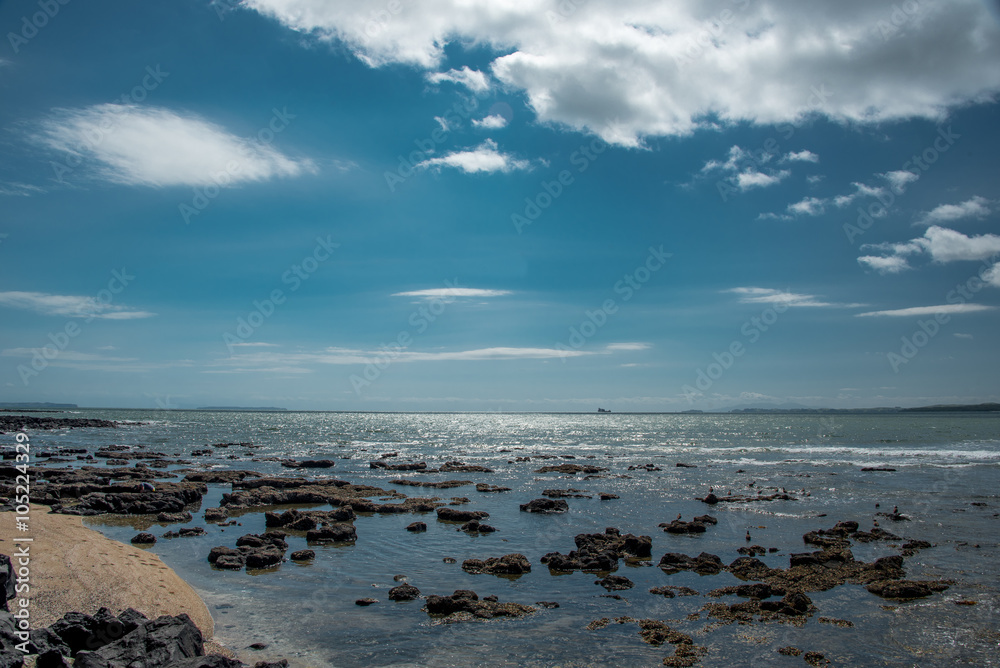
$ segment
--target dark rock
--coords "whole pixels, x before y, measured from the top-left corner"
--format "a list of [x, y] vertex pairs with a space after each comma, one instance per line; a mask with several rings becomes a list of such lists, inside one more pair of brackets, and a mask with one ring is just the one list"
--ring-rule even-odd
[[406, 529], [407, 531], [416, 532], [423, 532], [427, 530], [427, 525], [423, 522], [414, 522], [407, 526]]
[[203, 527], [184, 527], [179, 530], [179, 536], [184, 537], [199, 536], [207, 534]]
[[546, 497], [555, 499], [562, 498], [575, 498], [592, 499], [591, 495], [584, 494], [582, 490], [571, 488], [563, 490], [561, 489], [547, 489], [542, 492], [542, 495]]
[[307, 549], [293, 552], [290, 556], [291, 561], [306, 561], [311, 560], [315, 558], [315, 551]]
[[236, 659], [232, 659], [219, 655], [207, 655], [187, 658], [169, 663], [169, 668], [245, 668], [244, 664]]
[[594, 582], [598, 584], [610, 591], [623, 590], [629, 589], [634, 587], [634, 583], [626, 577], [617, 575], [609, 575], [601, 579]]
[[364, 607], [369, 606], [380, 602], [376, 599], [372, 598], [363, 598], [361, 599], [357, 599], [355, 602], [356, 605]]
[[904, 601], [927, 597], [934, 593], [948, 589], [949, 585], [939, 581], [888, 580], [869, 583], [866, 588], [870, 592], [886, 599]]
[[453, 480], [438, 482], [430, 482], [401, 479], [393, 479], [390, 483], [399, 485], [431, 488], [440, 489], [448, 489], [472, 484], [473, 481]]
[[204, 519], [208, 522], [219, 522], [225, 520], [228, 516], [228, 511], [224, 508], [209, 508], [205, 510]]
[[157, 523], [163, 524], [184, 523], [189, 522], [194, 518], [190, 512], [185, 511], [180, 513], [159, 513], [156, 518]]
[[677, 467], [684, 468], [697, 468], [697, 466], [692, 464], [678, 462], [674, 465]]
[[176, 617], [162, 616], [144, 624], [125, 636], [94, 651], [81, 651], [76, 655], [75, 668], [115, 668], [135, 665], [144, 666], [157, 666], [171, 664], [180, 660], [203, 655], [203, 641], [201, 633], [185, 613]]
[[497, 486], [485, 483], [476, 483], [476, 492], [493, 493], [504, 492], [511, 491], [511, 488], [507, 487]]
[[245, 556], [242, 553], [219, 555], [214, 563], [215, 568], [229, 570], [241, 570], [246, 564]]
[[405, 583], [392, 588], [388, 592], [389, 599], [395, 601], [408, 601], [417, 599], [420, 595], [420, 591], [417, 587]]
[[525, 504], [520, 505], [521, 512], [542, 513], [561, 513], [570, 510], [568, 505], [564, 500], [542, 498], [533, 500]]
[[185, 481], [205, 483], [224, 484], [230, 484], [235, 481], [240, 481], [249, 477], [252, 478], [262, 477], [259, 473], [247, 470], [221, 470], [219, 471], [199, 471], [186, 474], [184, 478]]
[[438, 469], [442, 472], [480, 472], [491, 473], [495, 471], [487, 467], [479, 465], [469, 465], [456, 461], [447, 462]]
[[210, 563], [215, 563], [222, 556], [238, 556], [242, 554], [239, 551], [226, 546], [218, 546], [211, 549], [207, 558]]
[[318, 468], [320, 469], [331, 468], [336, 465], [335, 461], [327, 459], [321, 460], [310, 460], [298, 461], [290, 460], [282, 461], [281, 466], [289, 468]]
[[438, 520], [442, 521], [461, 522], [465, 523], [471, 520], [477, 520], [484, 519], [489, 517], [489, 513], [482, 511], [459, 510], [449, 507], [441, 507], [436, 510]]
[[156, 538], [153, 534], [142, 532], [133, 537], [130, 542], [133, 544], [155, 544]]
[[543, 601], [538, 601], [534, 603], [542, 608], [548, 609], [552, 609], [559, 608], [560, 606], [559, 602]]
[[258, 548], [253, 548], [245, 554], [245, 561], [247, 569], [263, 569], [272, 568], [280, 564], [283, 559], [283, 551], [273, 546], [269, 546]]
[[718, 574], [723, 568], [722, 560], [716, 555], [703, 552], [696, 557], [691, 557], [678, 553], [666, 553], [659, 562], [659, 567], [669, 574], [684, 570], [692, 570], [700, 575]]
[[468, 590], [457, 590], [450, 596], [445, 597], [434, 595], [428, 595], [425, 608], [428, 614], [445, 616], [460, 612], [469, 613], [472, 617], [487, 619], [506, 616], [513, 617], [521, 617], [536, 611], [533, 607], [515, 603], [501, 603], [493, 597], [488, 597], [480, 601], [478, 596], [475, 592]]
[[607, 500], [620, 499], [619, 495], [611, 493], [600, 493], [599, 499], [603, 501]]
[[388, 464], [382, 461], [373, 461], [369, 463], [371, 469], [383, 469], [391, 471], [422, 471], [427, 469], [427, 466], [425, 462], [411, 462], [396, 464]]
[[317, 529], [308, 531], [306, 535], [307, 542], [356, 542], [357, 538], [356, 528], [353, 525], [344, 523], [336, 523]]
[[551, 465], [542, 467], [534, 472], [539, 473], [548, 473], [553, 472], [574, 475], [578, 473], [593, 474], [609, 470], [606, 468], [589, 465], [565, 464], [559, 465]]
[[469, 533], [491, 533], [496, 532], [496, 528], [490, 525], [481, 523], [477, 520], [471, 520], [461, 526], [459, 530]]
[[465, 560], [462, 565], [462, 569], [471, 574], [516, 575], [521, 575], [531, 571], [530, 561], [521, 553], [511, 553], [498, 558], [494, 557], [489, 558], [484, 561], [476, 559]]

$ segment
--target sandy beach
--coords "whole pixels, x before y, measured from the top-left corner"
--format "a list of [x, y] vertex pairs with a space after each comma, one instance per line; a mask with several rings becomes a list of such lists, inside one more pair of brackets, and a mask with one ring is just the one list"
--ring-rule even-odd
[[[206, 642], [206, 653], [235, 654], [209, 641], [214, 631], [214, 623], [206, 605], [192, 588], [154, 554], [108, 538], [82, 525], [82, 517], [50, 514], [47, 506], [32, 504], [30, 517], [31, 557], [31, 592], [32, 628], [42, 628], [51, 624], [68, 612], [77, 611], [92, 614], [103, 605], [116, 613], [130, 607], [153, 619], [159, 616], [186, 613], [200, 629]], [[4, 535], [13, 536], [14, 517], [12, 512], [1, 512], [0, 526]], [[0, 552], [11, 554], [15, 550], [12, 540], [1, 539]]]

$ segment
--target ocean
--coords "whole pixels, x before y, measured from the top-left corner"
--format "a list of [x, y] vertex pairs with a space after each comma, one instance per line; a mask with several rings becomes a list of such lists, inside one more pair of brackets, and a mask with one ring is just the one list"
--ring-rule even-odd
[[[240, 535], [265, 531], [262, 512], [249, 513], [224, 530], [196, 513], [189, 525], [206, 527], [207, 536], [161, 539], [150, 549], [201, 593], [216, 621], [216, 639], [237, 649], [266, 642], [259, 657], [287, 657], [294, 666], [659, 666], [675, 647], [646, 645], [631, 619], [660, 619], [707, 649], [700, 666], [798, 666], [804, 659], [776, 652], [786, 645], [820, 653], [835, 666], [1000, 666], [1000, 549], [1000, 415], [921, 413], [875, 414], [595, 414], [247, 412], [80, 410], [59, 415], [142, 422], [117, 429], [78, 429], [32, 433], [33, 450], [130, 444], [190, 460], [198, 468], [255, 470], [268, 475], [331, 477], [417, 496], [466, 497], [471, 501], [456, 508], [487, 511], [496, 534], [468, 535], [430, 515], [359, 515], [356, 545], [314, 547], [318, 557], [308, 565], [289, 562], [267, 572], [215, 571], [205, 559], [214, 545], [233, 546]], [[732, 574], [665, 573], [656, 565], [665, 552], [717, 554], [728, 565], [751, 534], [752, 543], [777, 550], [759, 558], [771, 567], [788, 567], [790, 553], [811, 551], [801, 535], [849, 519], [870, 530], [874, 522], [907, 540], [927, 540], [934, 545], [905, 559], [907, 579], [954, 579], [948, 591], [910, 602], [889, 602], [852, 583], [808, 595], [819, 610], [801, 625], [773, 622], [724, 624], [706, 615], [705, 604], [743, 600], [704, 596], [712, 589], [740, 583]], [[617, 568], [635, 587], [608, 593], [591, 573], [552, 574], [539, 560], [547, 552], [575, 550], [574, 535], [608, 528], [652, 536], [652, 560]], [[446, 595], [463, 588], [516, 603], [558, 602], [524, 618], [442, 623], [421, 610], [422, 600], [395, 604], [386, 595], [398, 574], [427, 594]], [[401, 473], [372, 469], [368, 463], [393, 452], [392, 461], [425, 461], [431, 468], [453, 460], [490, 467], [495, 473]], [[517, 578], [467, 574], [461, 562], [516, 553], [525, 554], [533, 570]], [[184, 525], [152, 526], [146, 518], [84, 518], [87, 525], [125, 543], [140, 529], [159, 535]], [[543, 490], [571, 488], [590, 498], [568, 498], [569, 512], [552, 515], [521, 513], [518, 505], [540, 497]], [[402, 477], [426, 481], [466, 480], [510, 487], [509, 493], [480, 493], [472, 485], [443, 490], [397, 486], [388, 481]], [[709, 505], [697, 500], [711, 488], [719, 495], [783, 489], [794, 499]], [[719, 521], [702, 534], [668, 535], [657, 524], [708, 513]], [[609, 469], [593, 478], [534, 472], [541, 466], [562, 463], [588, 464]], [[858, 561], [899, 553], [900, 540], [851, 545]], [[333, 469], [298, 471], [286, 469], [266, 457], [337, 460]], [[249, 442], [257, 448], [216, 448], [212, 457], [190, 457], [191, 452], [219, 442]], [[666, 585], [690, 587], [700, 595], [665, 598], [648, 591]], [[201, 509], [216, 506], [229, 485], [210, 485]], [[874, 514], [896, 507], [909, 520], [894, 522]], [[429, 524], [425, 533], [409, 533], [404, 526], [418, 520]], [[306, 548], [304, 536], [290, 535], [290, 551]], [[358, 607], [356, 599], [378, 598], [376, 605]], [[586, 628], [603, 617], [613, 621], [600, 628]], [[602, 491], [620, 498], [600, 501]]]

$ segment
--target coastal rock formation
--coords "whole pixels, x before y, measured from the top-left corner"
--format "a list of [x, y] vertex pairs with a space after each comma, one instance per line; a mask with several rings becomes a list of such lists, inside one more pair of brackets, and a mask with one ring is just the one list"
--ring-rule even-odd
[[533, 500], [525, 504], [520, 505], [521, 512], [540, 513], [559, 513], [566, 512], [570, 509], [566, 501], [555, 499], [542, 498]]
[[609, 526], [604, 533], [586, 534], [578, 534], [574, 539], [577, 549], [566, 555], [556, 552], [548, 553], [541, 558], [541, 562], [548, 565], [549, 569], [555, 571], [564, 571], [581, 570], [585, 572], [603, 572], [617, 569], [619, 559], [626, 558], [644, 559], [651, 556], [651, 536], [638, 536], [631, 534], [621, 535], [618, 529]]
[[550, 465], [541, 467], [534, 472], [539, 473], [549, 473], [553, 472], [574, 475], [578, 473], [593, 474], [609, 470], [606, 468], [589, 465], [567, 464], [561, 464], [559, 465]]
[[676, 534], [681, 534], [702, 533], [706, 532], [707, 526], [717, 524], [718, 520], [716, 518], [706, 515], [696, 517], [690, 522], [686, 522], [678, 518], [668, 523], [662, 523], [658, 525], [666, 532]]
[[441, 473], [449, 472], [479, 472], [490, 473], [494, 472], [493, 469], [479, 465], [469, 465], [459, 461], [447, 462], [438, 468]]
[[315, 468], [320, 469], [331, 468], [336, 465], [335, 461], [327, 459], [321, 460], [305, 460], [301, 461], [291, 460], [285, 460], [281, 461], [281, 466], [288, 468]]
[[497, 486], [485, 483], [476, 483], [476, 491], [481, 492], [487, 493], [504, 492], [511, 491], [510, 487]]
[[542, 495], [546, 497], [555, 499], [562, 498], [578, 498], [589, 499], [594, 498], [590, 495], [584, 494], [583, 490], [579, 490], [574, 488], [568, 488], [566, 489], [547, 489], [542, 492]]
[[474, 519], [462, 525], [459, 530], [468, 533], [492, 533], [496, 532], [496, 528], [490, 525], [481, 523], [477, 520]]
[[614, 591], [631, 589], [636, 585], [628, 578], [624, 576], [614, 575], [609, 575], [601, 579], [595, 581], [596, 584], [600, 585], [609, 591]]
[[308, 549], [293, 552], [290, 556], [291, 561], [307, 561], [311, 560], [315, 558], [315, 551]]
[[449, 507], [441, 507], [436, 510], [438, 520], [452, 522], [460, 522], [464, 523], [473, 520], [477, 520], [484, 519], [489, 517], [489, 513], [482, 511], [459, 510]]
[[306, 535], [307, 542], [355, 542], [357, 538], [356, 528], [353, 525], [345, 523], [335, 523], [322, 526], [320, 528], [308, 531]]
[[438, 482], [428, 482], [403, 479], [394, 479], [389, 482], [396, 485], [414, 486], [439, 489], [448, 489], [472, 484], [472, 481], [453, 480]]
[[533, 607], [516, 603], [501, 603], [493, 597], [481, 601], [475, 592], [470, 590], [456, 590], [452, 595], [448, 596], [429, 595], [426, 600], [425, 610], [431, 615], [450, 616], [458, 614], [463, 615], [458, 619], [490, 619], [496, 617], [522, 617], [537, 610]]
[[147, 545], [155, 544], [156, 538], [153, 534], [144, 532], [142, 532], [133, 537], [130, 542], [133, 544], [140, 544]]
[[701, 575], [719, 574], [724, 568], [721, 558], [716, 555], [703, 552], [696, 557], [691, 557], [678, 553], [666, 553], [659, 562], [659, 566], [664, 572], [669, 574], [678, 572], [682, 570], [691, 570]]
[[116, 428], [122, 423], [101, 419], [77, 418], [62, 418], [36, 417], [16, 415], [0, 415], [0, 434], [12, 431], [69, 429], [78, 428]]
[[393, 601], [407, 601], [414, 600], [420, 597], [420, 591], [416, 586], [405, 583], [392, 588], [388, 592], [389, 599]]
[[426, 462], [407, 462], [396, 464], [389, 464], [383, 461], [370, 461], [369, 465], [371, 469], [382, 469], [392, 471], [427, 471], [428, 469]]
[[471, 574], [513, 575], [518, 576], [531, 571], [530, 561], [521, 553], [511, 553], [498, 558], [494, 557], [489, 558], [484, 561], [476, 559], [470, 559], [463, 562], [462, 569]]
[[412, 532], [423, 532], [427, 530], [427, 525], [423, 522], [414, 522], [407, 526], [405, 530]]

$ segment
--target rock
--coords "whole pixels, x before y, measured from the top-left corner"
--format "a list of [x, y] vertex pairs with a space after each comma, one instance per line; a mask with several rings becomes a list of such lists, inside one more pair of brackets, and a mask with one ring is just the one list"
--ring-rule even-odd
[[491, 533], [496, 532], [496, 528], [490, 525], [481, 523], [477, 520], [470, 520], [470, 521], [462, 525], [459, 530], [469, 533]]
[[569, 488], [564, 490], [558, 489], [547, 489], [542, 492], [542, 495], [549, 498], [577, 498], [590, 499], [593, 497], [582, 493], [583, 490]]
[[317, 529], [308, 531], [306, 535], [307, 542], [356, 542], [357, 538], [356, 530], [353, 525], [344, 523], [336, 523]]
[[427, 530], [427, 525], [423, 522], [414, 522], [407, 526], [405, 530], [412, 532], [423, 532]]
[[657, 472], [663, 469], [651, 463], [648, 463], [643, 465], [630, 465], [627, 470], [630, 471], [634, 471], [643, 470], [649, 472]]
[[240, 570], [245, 566], [246, 562], [244, 555], [242, 553], [238, 553], [234, 555], [227, 554], [219, 556], [214, 563], [215, 568], [229, 570]]
[[511, 553], [498, 558], [492, 557], [484, 561], [476, 559], [465, 560], [462, 565], [462, 569], [471, 574], [516, 575], [521, 575], [531, 571], [530, 561], [521, 553]]
[[185, 613], [175, 617], [163, 616], [145, 623], [115, 642], [110, 643], [94, 651], [81, 651], [76, 655], [75, 668], [116, 668], [134, 665], [147, 666], [157, 666], [171, 664], [180, 660], [203, 655], [203, 639], [200, 631]]
[[596, 581], [594, 583], [600, 585], [609, 591], [626, 590], [634, 587], [634, 583], [626, 577], [617, 575], [609, 575], [604, 578]]
[[829, 661], [825, 659], [825, 656], [821, 653], [813, 651], [805, 653], [803, 657], [804, 662], [811, 666], [821, 666], [828, 665]]
[[306, 561], [311, 560], [315, 558], [315, 552], [312, 550], [306, 549], [304, 550], [300, 550], [293, 552], [290, 556], [291, 561]]
[[534, 471], [537, 473], [548, 473], [553, 472], [574, 475], [578, 473], [593, 474], [609, 470], [605, 468], [590, 465], [565, 464], [544, 466]]
[[950, 586], [940, 581], [887, 580], [873, 582], [867, 585], [866, 589], [870, 592], [886, 599], [902, 601], [912, 600], [929, 596], [936, 592], [944, 591]]
[[494, 472], [493, 469], [479, 465], [469, 465], [456, 461], [447, 462], [438, 469], [442, 472], [481, 472], [490, 473]]
[[488, 619], [496, 617], [522, 617], [537, 610], [533, 607], [515, 603], [501, 603], [493, 597], [480, 601], [478, 595], [470, 590], [457, 590], [450, 596], [445, 597], [434, 595], [427, 596], [425, 610], [432, 615], [442, 615], [446, 616], [458, 613], [468, 613], [471, 618], [479, 618]]
[[669, 574], [684, 570], [692, 570], [700, 575], [718, 574], [723, 568], [722, 560], [716, 555], [703, 552], [694, 558], [678, 553], [666, 553], [659, 562], [659, 567]]
[[439, 489], [448, 489], [472, 484], [473, 481], [453, 480], [438, 482], [430, 482], [401, 479], [395, 479], [390, 481], [391, 484], [432, 488]]
[[692, 464], [677, 462], [674, 467], [685, 468], [697, 468], [697, 466]]
[[355, 604], [359, 606], [366, 607], [380, 602], [376, 599], [372, 598], [362, 598], [356, 600]]
[[194, 518], [190, 512], [185, 511], [180, 513], [159, 513], [156, 518], [157, 523], [163, 524], [184, 523], [189, 522]]
[[667, 598], [673, 598], [676, 596], [696, 596], [701, 595], [695, 590], [687, 587], [679, 586], [662, 586], [652, 588], [648, 591], [652, 594], [665, 596]]
[[461, 522], [465, 523], [471, 520], [475, 520], [484, 519], [489, 517], [489, 513], [482, 511], [459, 510], [449, 507], [441, 507], [436, 510], [438, 520], [442, 521]]
[[205, 510], [204, 519], [208, 522], [217, 522], [224, 521], [228, 516], [228, 511], [224, 508], [209, 508]]
[[369, 463], [371, 469], [383, 469], [391, 471], [422, 471], [427, 470], [427, 466], [425, 462], [409, 462], [390, 465], [383, 461], [373, 461]]
[[620, 499], [619, 495], [611, 493], [600, 493], [599, 498], [603, 501], [607, 500]]
[[[39, 653], [35, 660], [35, 668], [70, 668], [71, 665], [63, 654], [55, 650], [48, 650]], [[3, 665], [1, 658], [0, 665]]]
[[169, 668], [245, 668], [244, 664], [236, 659], [232, 659], [219, 655], [207, 655], [178, 660], [170, 663]]
[[249, 551], [244, 555], [247, 569], [263, 569], [272, 568], [280, 564], [283, 559], [283, 551], [273, 546], [268, 546], [260, 548], [255, 548]]
[[179, 530], [179, 536], [184, 537], [199, 536], [207, 534], [203, 527], [184, 527]]
[[568, 504], [562, 500], [558, 500], [544, 498], [532, 500], [526, 504], [519, 505], [522, 512], [541, 513], [558, 513], [567, 512], [569, 508]]
[[559, 602], [543, 601], [538, 601], [534, 603], [542, 608], [548, 609], [552, 609], [559, 608], [560, 606]]
[[261, 474], [253, 471], [245, 470], [222, 470], [218, 471], [199, 471], [186, 474], [184, 478], [185, 481], [205, 483], [222, 484], [230, 484], [235, 481], [240, 481], [249, 477], [254, 478], [261, 477]]
[[476, 483], [476, 492], [495, 493], [511, 491], [511, 488], [507, 487], [497, 486], [485, 483]]
[[887, 467], [862, 467], [861, 470], [863, 472], [895, 472], [896, 470], [895, 468]]
[[457, 563], [457, 559], [450, 557], [445, 557], [441, 560], [445, 563], [449, 564], [453, 564]]
[[306, 460], [302, 461], [286, 460], [281, 462], [281, 466], [288, 468], [318, 468], [320, 469], [331, 468], [336, 465], [335, 461], [327, 459], [321, 460]]
[[420, 595], [420, 590], [411, 584], [404, 584], [391, 588], [388, 593], [389, 599], [393, 601], [408, 601], [417, 599]]
[[799, 656], [803, 653], [801, 649], [793, 646], [785, 646], [777, 650], [778, 653], [785, 656]]
[[225, 546], [218, 546], [211, 549], [207, 558], [210, 563], [215, 563], [221, 556], [236, 556], [241, 555], [241, 552], [232, 548]]
[[156, 537], [150, 533], [142, 532], [133, 537], [130, 542], [137, 545], [142, 544], [156, 544]]
[[687, 522], [677, 519], [667, 523], [661, 523], [659, 527], [663, 528], [665, 532], [676, 534], [683, 534], [702, 533], [706, 532], [706, 524], [697, 521]]

